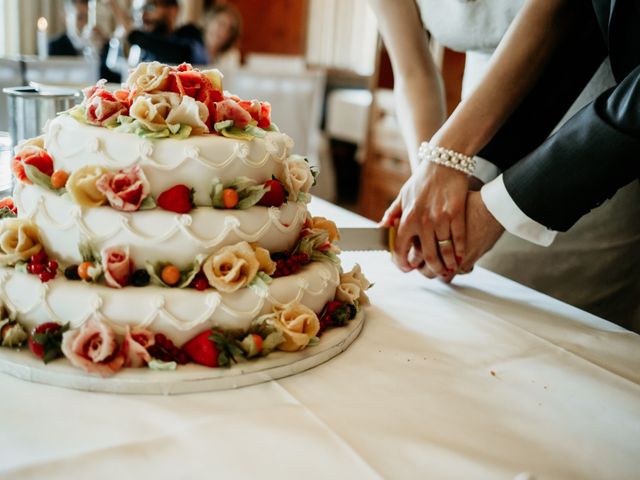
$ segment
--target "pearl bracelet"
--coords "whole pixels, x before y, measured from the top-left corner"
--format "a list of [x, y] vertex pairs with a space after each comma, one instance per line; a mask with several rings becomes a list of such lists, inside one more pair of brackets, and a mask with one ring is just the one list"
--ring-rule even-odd
[[422, 142], [418, 151], [418, 157], [420, 161], [428, 161], [448, 167], [462, 172], [468, 175], [472, 175], [475, 169], [476, 162], [474, 158], [446, 148], [435, 145], [431, 145], [427, 142]]

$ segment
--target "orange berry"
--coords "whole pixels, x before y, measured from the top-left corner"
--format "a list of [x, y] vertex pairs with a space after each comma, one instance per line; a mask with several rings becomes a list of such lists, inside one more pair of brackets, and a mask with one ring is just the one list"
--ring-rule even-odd
[[52, 173], [51, 180], [51, 184], [53, 188], [58, 189], [64, 187], [69, 177], [69, 175], [66, 171], [62, 170], [58, 170]]
[[236, 190], [231, 188], [223, 189], [223, 202], [226, 208], [230, 209], [235, 207], [238, 203], [238, 194]]
[[180, 270], [176, 266], [172, 265], [167, 265], [162, 269], [161, 276], [162, 280], [168, 285], [172, 286], [178, 283], [181, 277]]
[[81, 279], [86, 280], [91, 280], [91, 277], [89, 273], [89, 269], [93, 267], [93, 263], [87, 261], [82, 263], [78, 266], [78, 275]]
[[260, 335], [256, 334], [251, 334], [253, 338], [254, 343], [258, 352], [262, 352], [263, 346], [263, 339]]

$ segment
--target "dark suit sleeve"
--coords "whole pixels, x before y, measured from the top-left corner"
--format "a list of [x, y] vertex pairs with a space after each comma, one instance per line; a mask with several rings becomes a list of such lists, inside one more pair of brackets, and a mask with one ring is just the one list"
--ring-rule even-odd
[[553, 230], [566, 231], [582, 216], [612, 196], [617, 190], [640, 176], [640, 65], [633, 70], [615, 87], [605, 92], [573, 117], [539, 147], [504, 173], [504, 182], [508, 192], [521, 210], [531, 218]]
[[562, 118], [597, 70], [607, 55], [607, 49], [590, 2], [583, 1], [578, 3], [572, 13], [573, 21], [561, 42], [531, 90], [512, 114], [494, 136], [488, 145], [477, 154], [489, 161], [504, 171], [536, 148], [546, 139]]

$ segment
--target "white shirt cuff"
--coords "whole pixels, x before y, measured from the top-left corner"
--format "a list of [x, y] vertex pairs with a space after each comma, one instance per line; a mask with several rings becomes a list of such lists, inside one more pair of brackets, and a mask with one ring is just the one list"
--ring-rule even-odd
[[480, 180], [485, 184], [491, 181], [497, 177], [501, 173], [498, 167], [492, 163], [481, 157], [475, 156], [474, 158], [476, 163], [475, 164], [474, 172], [471, 174]]
[[513, 200], [509, 194], [505, 186], [502, 174], [494, 180], [484, 185], [481, 189], [481, 197], [487, 209], [506, 230], [512, 234], [531, 242], [541, 246], [549, 246], [554, 240], [557, 232], [549, 229], [526, 215]]

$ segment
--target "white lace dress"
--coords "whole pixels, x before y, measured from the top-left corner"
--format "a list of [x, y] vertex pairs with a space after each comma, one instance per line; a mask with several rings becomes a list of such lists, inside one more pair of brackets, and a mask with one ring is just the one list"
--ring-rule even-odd
[[[635, 181], [617, 192], [614, 197], [578, 221], [569, 232], [559, 234], [551, 247], [540, 247], [507, 233], [499, 241], [493, 249], [483, 257], [479, 264], [496, 272], [640, 333], [640, 182]], [[519, 0], [418, 0], [424, 25], [440, 43], [455, 50], [467, 52], [463, 85], [463, 97], [470, 92], [485, 73], [492, 53], [524, 2]], [[561, 123], [604, 90], [614, 84], [608, 61], [605, 61], [589, 84], [576, 101]]]

